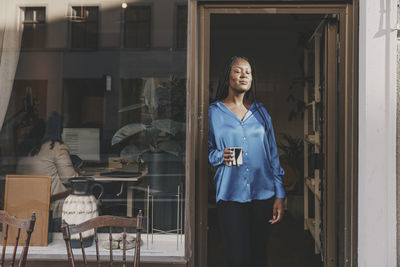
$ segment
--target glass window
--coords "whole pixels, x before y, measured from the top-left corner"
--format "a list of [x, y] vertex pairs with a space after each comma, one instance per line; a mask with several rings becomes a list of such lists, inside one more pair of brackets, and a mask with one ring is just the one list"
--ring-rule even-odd
[[[5, 176], [9, 174], [40, 175], [50, 175], [52, 179], [50, 192], [53, 197], [50, 204], [48, 229], [53, 240], [48, 246], [49, 250], [63, 247], [60, 226], [61, 220], [67, 218], [77, 207], [65, 206], [70, 195], [68, 189], [74, 190], [74, 183], [69, 179], [78, 176], [92, 177], [91, 185], [97, 184], [85, 193], [99, 199], [97, 209], [98, 215], [136, 216], [142, 210], [144, 217], [143, 245], [141, 252], [143, 256], [184, 256], [185, 251], [184, 206], [185, 193], [186, 93], [186, 37], [179, 38], [180, 50], [170, 49], [176, 46], [176, 6], [180, 4], [179, 35], [183, 36], [187, 21], [184, 17], [186, 0], [170, 0], [154, 1], [151, 6], [125, 6], [119, 1], [105, 0], [101, 7], [77, 6], [71, 1], [54, 0], [48, 3], [46, 16], [47, 44], [40, 50], [21, 50], [17, 53], [6, 53], [0, 45], [0, 57], [11, 63], [0, 70], [0, 80], [5, 91], [0, 100], [0, 210], [4, 207]], [[15, 38], [6, 42], [18, 44], [36, 39], [21, 32], [14, 27], [4, 26], [7, 36]], [[44, 8], [25, 8], [24, 21], [35, 21], [44, 22]], [[43, 253], [45, 258], [46, 249], [29, 253]], [[13, 18], [17, 23], [21, 17], [16, 14]], [[150, 41], [150, 24], [154, 32]], [[74, 219], [83, 217], [76, 213]]]
[[72, 7], [71, 26], [71, 48], [97, 48], [98, 44], [98, 7], [75, 6]]
[[124, 34], [124, 48], [150, 48], [151, 23], [151, 6], [129, 6], [125, 9]]
[[105, 90], [101, 90], [104, 88], [104, 82], [102, 78], [96, 79], [81, 79], [64, 79], [63, 84], [63, 107], [64, 127], [73, 127], [77, 128], [92, 127], [98, 128], [103, 126], [104, 94]]
[[176, 48], [181, 49], [186, 49], [187, 43], [187, 24], [188, 20], [187, 15], [188, 17], [187, 10], [187, 6], [177, 6], [177, 13], [176, 34]]
[[45, 47], [46, 36], [45, 19], [46, 11], [45, 7], [27, 7], [23, 9], [23, 32], [21, 46], [23, 48], [41, 48]]

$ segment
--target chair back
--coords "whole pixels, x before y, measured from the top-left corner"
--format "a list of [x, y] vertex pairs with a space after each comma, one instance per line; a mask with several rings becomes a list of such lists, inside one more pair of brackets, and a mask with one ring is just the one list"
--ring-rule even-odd
[[136, 235], [133, 258], [133, 267], [140, 267], [140, 250], [141, 240], [142, 222], [143, 216], [140, 210], [138, 215], [136, 218], [129, 218], [105, 215], [106, 216], [99, 216], [77, 225], [68, 225], [64, 220], [61, 226], [64, 240], [65, 242], [68, 256], [68, 260], [71, 267], [75, 267], [77, 263], [71, 245], [71, 236], [77, 234], [79, 235], [80, 247], [82, 254], [82, 259], [85, 266], [88, 266], [87, 252], [85, 252], [84, 239], [82, 233], [94, 229], [94, 237], [96, 253], [96, 260], [99, 267], [100, 265], [99, 240], [98, 237], [98, 228], [108, 227], [108, 241], [110, 245], [109, 252], [109, 263], [112, 267], [114, 262], [113, 250], [111, 246], [113, 242], [112, 227], [122, 227], [123, 231], [122, 236], [122, 249], [122, 259], [124, 266], [127, 266], [127, 258], [126, 254], [127, 246], [127, 228], [132, 228], [136, 229]]
[[21, 230], [26, 230], [26, 236], [22, 252], [20, 256], [18, 267], [24, 267], [26, 263], [30, 241], [32, 232], [33, 232], [36, 220], [35, 212], [33, 213], [30, 219], [25, 220], [16, 218], [16, 217], [11, 215], [5, 211], [0, 211], [0, 221], [2, 225], [2, 252], [1, 257], [0, 266], [5, 266], [5, 257], [9, 231], [9, 227], [14, 227], [17, 231], [16, 238], [10, 265], [12, 267], [14, 266], [16, 258], [18, 243], [19, 245], [21, 234]]

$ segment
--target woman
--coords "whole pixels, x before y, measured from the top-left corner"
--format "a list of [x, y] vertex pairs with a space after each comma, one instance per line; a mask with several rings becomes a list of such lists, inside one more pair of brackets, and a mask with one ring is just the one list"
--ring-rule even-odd
[[[216, 94], [216, 101], [209, 106], [209, 134], [208, 138], [209, 156], [209, 162], [214, 166], [218, 166], [214, 179], [216, 194], [218, 221], [224, 245], [227, 262], [229, 267], [266, 267], [266, 244], [268, 224], [274, 224], [282, 220], [283, 214], [283, 202], [285, 194], [282, 184], [282, 177], [284, 172], [280, 165], [278, 153], [272, 125], [271, 118], [262, 104], [255, 102], [255, 88], [254, 70], [247, 59], [243, 57], [232, 57], [226, 66], [223, 75], [220, 80]], [[232, 166], [234, 154], [229, 147], [241, 147], [243, 152], [243, 164], [239, 166]]]
[[[59, 114], [53, 112], [49, 118], [46, 126], [46, 130], [44, 136], [41, 140], [38, 140], [36, 146], [31, 151], [27, 157], [24, 157], [19, 160], [17, 168], [17, 173], [22, 174], [26, 174], [47, 175], [52, 176], [51, 191], [51, 196], [68, 191], [65, 185], [68, 181], [69, 178], [78, 176], [78, 175], [73, 166], [71, 161], [68, 147], [61, 141], [61, 118]], [[62, 207], [64, 201], [64, 197], [61, 199], [56, 199], [50, 203], [50, 209], [52, 212], [53, 227], [52, 231], [60, 231]]]

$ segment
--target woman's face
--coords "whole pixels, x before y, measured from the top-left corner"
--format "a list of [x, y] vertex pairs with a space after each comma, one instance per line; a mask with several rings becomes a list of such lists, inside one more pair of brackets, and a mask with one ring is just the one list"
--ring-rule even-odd
[[245, 60], [243, 59], [237, 59], [233, 64], [230, 71], [229, 85], [229, 89], [235, 92], [236, 93], [245, 93], [251, 88], [252, 80], [252, 76], [250, 64]]

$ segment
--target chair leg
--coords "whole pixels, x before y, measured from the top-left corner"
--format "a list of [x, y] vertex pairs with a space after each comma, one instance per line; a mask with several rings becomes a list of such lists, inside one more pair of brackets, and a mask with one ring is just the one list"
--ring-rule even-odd
[[183, 213], [185, 205], [184, 207], [184, 205], [185, 201], [184, 203], [184, 195], [182, 192], [181, 197], [181, 201], [180, 205], [181, 209], [180, 212], [181, 210], [180, 217], [180, 235], [181, 233], [180, 238], [181, 243], [182, 245], [183, 235], [183, 229], [184, 217], [184, 213]]
[[177, 250], [179, 247], [179, 236], [180, 220], [180, 215], [179, 217], [180, 213], [180, 185], [178, 185], [177, 200], [177, 229], [176, 227], [177, 234]]
[[151, 233], [152, 241], [150, 242], [154, 243], [154, 232], [167, 234], [168, 233], [172, 233], [176, 232], [177, 240], [177, 250], [179, 247], [179, 240], [182, 244], [183, 222], [183, 203], [181, 191], [181, 185], [177, 185], [177, 194], [174, 196], [177, 197], [177, 203], [176, 207], [177, 207], [176, 228], [171, 230], [168, 230], [154, 229], [154, 196], [149, 194], [151, 198]]
[[149, 214], [150, 214], [149, 210], [150, 206], [149, 206], [150, 190], [150, 186], [147, 186], [147, 194], [146, 205], [147, 221], [146, 223], [147, 227], [146, 235], [147, 241], [147, 247], [148, 249], [149, 241], [149, 217], [150, 219]]
[[152, 195], [151, 197], [152, 201], [151, 199], [152, 203], [152, 209], [151, 207], [152, 212], [151, 221], [152, 221], [151, 226], [152, 224], [151, 230], [152, 234], [151, 232], [152, 236], [152, 245], [154, 241], [153, 237], [154, 233], [154, 196]]

